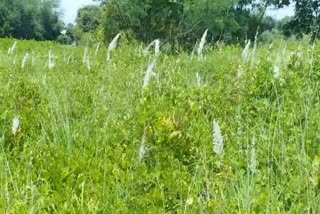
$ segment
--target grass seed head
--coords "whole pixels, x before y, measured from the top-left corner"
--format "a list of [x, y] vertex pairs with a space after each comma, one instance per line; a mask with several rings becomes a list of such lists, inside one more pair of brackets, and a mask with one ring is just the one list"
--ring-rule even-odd
[[223, 151], [223, 136], [222, 136], [220, 128], [218, 122], [214, 120], [213, 123], [213, 152], [218, 155], [221, 155]]
[[12, 46], [13, 47], [9, 48], [8, 53], [10, 55], [12, 55], [15, 49], [16, 49], [17, 43], [16, 41], [15, 41]]
[[13, 120], [12, 125], [12, 133], [15, 137], [17, 135], [19, 128], [20, 122], [19, 118], [15, 117]]
[[144, 78], [143, 89], [147, 87], [148, 87], [150, 81], [151, 75], [152, 77], [153, 72], [156, 62], [156, 60], [154, 60], [148, 67]]
[[280, 68], [278, 66], [274, 66], [274, 78], [277, 79], [280, 77]]
[[255, 136], [252, 141], [251, 150], [251, 157], [249, 167], [251, 171], [253, 174], [256, 173], [257, 165], [257, 161], [256, 154], [255, 145], [256, 141]]
[[199, 88], [201, 85], [201, 77], [197, 71], [196, 76], [196, 83]]
[[188, 198], [186, 201], [186, 205], [190, 206], [191, 205], [193, 204], [193, 198]]
[[153, 41], [152, 41], [143, 52], [144, 55], [147, 55], [148, 53], [149, 48], [153, 46], [154, 46], [154, 52], [155, 56], [158, 56], [160, 52], [160, 41], [161, 40], [157, 39]]
[[199, 57], [202, 57], [202, 53], [206, 40], [206, 38], [208, 30], [207, 28], [203, 35], [200, 42], [197, 52]]
[[241, 55], [241, 56], [245, 61], [247, 59], [248, 55], [251, 42], [252, 41], [248, 40], [244, 49]]
[[96, 57], [100, 48], [100, 42], [99, 42], [96, 47], [95, 54]]
[[155, 56], [158, 56], [160, 52], [160, 41], [161, 40], [157, 39], [156, 38], [154, 46], [155, 48]]
[[49, 51], [48, 58], [48, 68], [51, 70], [55, 65], [55, 61], [54, 63], [53, 56], [51, 48]]
[[109, 61], [111, 60], [110, 53], [112, 51], [116, 49], [118, 40], [120, 37], [121, 33], [118, 33], [113, 39], [109, 45], [108, 48], [107, 60]]
[[139, 162], [140, 164], [145, 156], [146, 151], [145, 144], [146, 137], [144, 132], [141, 142], [141, 144], [139, 150]]
[[29, 58], [29, 53], [26, 53], [23, 58], [21, 68], [23, 69], [25, 67], [26, 63]]

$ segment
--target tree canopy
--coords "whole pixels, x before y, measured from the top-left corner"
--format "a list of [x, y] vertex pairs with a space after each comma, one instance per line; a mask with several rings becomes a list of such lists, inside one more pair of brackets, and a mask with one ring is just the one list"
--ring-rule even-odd
[[270, 17], [266, 19], [265, 14], [267, 7], [271, 6], [279, 8], [290, 3], [289, 0], [265, 0], [257, 2], [252, 0], [241, 0], [239, 1], [229, 0], [134, 0], [100, 0], [101, 4], [104, 10], [101, 22], [103, 26], [106, 39], [110, 39], [120, 31], [126, 32], [128, 36], [145, 42], [149, 42], [154, 39], [159, 38], [165, 41], [182, 44], [187, 47], [193, 44], [206, 29], [208, 29], [208, 37], [213, 41], [222, 40], [226, 42], [238, 42], [239, 40], [254, 39], [257, 29], [262, 32], [270, 29]]
[[55, 40], [59, 36], [60, 32], [63, 27], [63, 24], [58, 15], [55, 9], [58, 7], [59, 3], [57, 0], [0, 0], [0, 37], [12, 37], [22, 39], [50, 40]]
[[[314, 38], [318, 35], [320, 20], [320, 0], [236, 0], [109, 0], [98, 0], [101, 5], [86, 6], [78, 10], [76, 21], [75, 25], [64, 26], [57, 12], [60, 0], [0, 0], [0, 37], [11, 37], [23, 39], [50, 40], [56, 40], [62, 43], [69, 44], [75, 41], [79, 41], [84, 38], [109, 41], [121, 31], [130, 39], [138, 40], [147, 43], [155, 39], [161, 39], [163, 43], [167, 43], [190, 49], [206, 29], [208, 30], [207, 40], [212, 42], [221, 41], [228, 43], [237, 43], [249, 39], [253, 40], [258, 31], [260, 35], [264, 32], [275, 32], [290, 36], [295, 35], [299, 38], [306, 34], [312, 34]], [[279, 8], [291, 4], [295, 4], [295, 17], [278, 21], [265, 15], [268, 7]], [[61, 34], [62, 29], [66, 30], [65, 34]]]
[[288, 23], [284, 26], [285, 32], [288, 35], [296, 34], [298, 38], [303, 36], [303, 34], [311, 34], [314, 38], [319, 35], [318, 34], [320, 23], [320, 1], [318, 0], [296, 0], [295, 3], [295, 15], [291, 21], [287, 22]]

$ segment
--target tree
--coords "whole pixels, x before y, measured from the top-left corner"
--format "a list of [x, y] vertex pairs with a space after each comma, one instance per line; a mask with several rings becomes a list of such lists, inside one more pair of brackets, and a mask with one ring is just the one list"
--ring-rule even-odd
[[45, 3], [44, 1], [40, 9], [39, 19], [44, 30], [43, 35], [44, 39], [47, 40], [56, 40], [60, 33], [63, 27], [63, 25], [62, 21], [60, 21], [58, 16], [56, 12], [53, 11], [54, 3], [55, 2], [47, 1]]
[[320, 23], [320, 1], [318, 0], [296, 0], [295, 11], [295, 15], [292, 20], [287, 23], [284, 27], [285, 33], [289, 36], [292, 34], [296, 34], [300, 39], [305, 33], [308, 34], [312, 34], [313, 38], [317, 36], [318, 34], [319, 27]]
[[265, 18], [265, 12], [267, 8], [272, 6], [279, 8], [289, 4], [290, 0], [263, 0], [259, 1], [249, 0], [241, 0], [237, 1], [231, 0], [137, 0], [100, 0], [103, 10], [102, 23], [106, 40], [109, 40], [120, 31], [124, 31], [130, 37], [147, 43], [158, 38], [165, 42], [176, 43], [190, 49], [206, 29], [208, 29], [207, 41], [212, 42], [223, 40], [229, 43], [243, 41], [248, 38], [254, 40], [258, 28], [260, 33], [276, 26], [270, 18]]
[[17, 7], [15, 7], [15, 3], [10, 1], [4, 1], [0, 2], [0, 37], [11, 37], [15, 29], [15, 26], [19, 26], [20, 24], [21, 17]]
[[50, 40], [55, 40], [59, 35], [63, 25], [59, 18], [57, 13], [55, 12], [55, 8], [57, 8], [59, 2], [56, 0], [26, 0], [22, 1], [18, 0], [0, 0], [0, 37], [11, 37], [23, 39]]
[[111, 38], [121, 30], [126, 31], [131, 36], [136, 39], [148, 42], [154, 38], [164, 38], [168, 35], [172, 35], [174, 28], [179, 20], [177, 17], [182, 10], [182, 6], [181, 1], [159, 0], [124, 0], [120, 1], [114, 0], [110, 0], [105, 3], [103, 25], [106, 33], [105, 35], [107, 39]]
[[91, 5], [90, 6], [86, 6], [78, 10], [76, 20], [77, 25], [82, 31], [83, 32], [94, 32], [98, 27], [100, 23], [100, 18], [102, 11], [100, 7], [99, 6]]

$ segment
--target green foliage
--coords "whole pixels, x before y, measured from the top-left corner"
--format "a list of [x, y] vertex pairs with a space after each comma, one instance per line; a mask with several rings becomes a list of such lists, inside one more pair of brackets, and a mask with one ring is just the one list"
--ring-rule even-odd
[[69, 45], [73, 43], [73, 42], [72, 38], [68, 35], [59, 35], [57, 38], [57, 42], [62, 44]]
[[287, 1], [261, 1], [257, 3], [253, 1], [244, 1], [222, 0], [215, 1], [201, 0], [181, 0], [177, 1], [167, 0], [151, 0], [135, 1], [124, 0], [122, 1], [112, 0], [110, 1], [101, 1], [104, 9], [102, 19], [105, 40], [110, 41], [118, 32], [122, 31], [126, 33], [129, 37], [148, 43], [155, 39], [161, 39], [165, 44], [168, 43], [175, 49], [183, 48], [192, 49], [202, 33], [208, 28], [208, 34], [209, 42], [214, 42], [222, 40], [226, 43], [237, 43], [249, 39], [254, 40], [257, 30], [261, 33], [275, 27], [275, 20], [269, 17], [264, 17], [267, 6], [275, 5], [279, 8], [290, 3]]
[[[215, 50], [205, 49], [203, 60], [187, 53], [168, 55], [161, 53], [157, 56], [156, 65], [148, 87], [142, 89], [144, 73], [155, 55], [144, 53], [145, 46], [121, 43], [113, 52], [111, 61], [106, 61], [106, 48], [101, 45], [97, 52], [95, 47], [61, 46], [51, 42], [17, 41], [16, 49], [9, 55], [7, 51], [15, 41], [3, 38], [0, 43], [0, 210], [5, 213], [212, 213], [296, 213], [311, 212], [320, 213], [320, 140], [319, 136], [320, 74], [320, 49], [303, 41], [299, 44], [275, 41], [272, 47], [261, 47], [250, 49], [246, 58], [240, 57], [244, 48], [237, 46], [225, 46]], [[224, 141], [223, 153], [219, 156], [213, 153], [213, 129], [212, 124], [214, 120], [219, 122]], [[19, 117], [20, 124], [16, 136], [11, 132], [12, 120]], [[50, 49], [55, 66], [50, 69], [48, 65], [48, 53]], [[143, 141], [146, 153], [140, 158], [139, 152]], [[277, 78], [274, 74], [275, 65], [281, 71]], [[22, 66], [26, 52], [31, 55]], [[256, 168], [251, 167], [255, 157]]]
[[304, 34], [311, 34], [314, 40], [319, 34], [320, 16], [319, 18], [320, 2], [319, 0], [296, 0], [295, 3], [295, 15], [292, 20], [285, 25], [284, 28], [287, 36], [294, 35], [295, 35], [299, 38], [302, 38]]
[[67, 33], [66, 33], [72, 40], [78, 44], [89, 45], [87, 44], [94, 45], [93, 42], [94, 43], [98, 41], [103, 41], [103, 40], [100, 35], [99, 37], [101, 27], [102, 11], [101, 7], [92, 5], [93, 6], [87, 6], [79, 9], [77, 14], [76, 21], [76, 26], [70, 25], [67, 26]]
[[94, 32], [98, 27], [100, 23], [101, 15], [101, 8], [98, 6], [85, 6], [87, 7], [80, 8], [78, 11], [76, 20], [77, 24], [77, 28], [78, 26], [81, 30], [81, 31], [85, 33], [90, 32]]
[[10, 37], [22, 39], [50, 40], [54, 40], [58, 37], [63, 26], [63, 23], [59, 20], [58, 15], [54, 10], [58, 6], [58, 2], [54, 0], [48, 0], [44, 1], [38, 0], [33, 0], [23, 1], [13, 0], [11, 1], [0, 1], [0, 37]]
[[261, 40], [262, 42], [267, 44], [268, 43], [272, 43], [272, 41], [274, 41], [284, 39], [284, 37], [282, 33], [278, 30], [274, 30], [270, 31], [266, 31], [261, 34], [259, 38], [260, 42]]

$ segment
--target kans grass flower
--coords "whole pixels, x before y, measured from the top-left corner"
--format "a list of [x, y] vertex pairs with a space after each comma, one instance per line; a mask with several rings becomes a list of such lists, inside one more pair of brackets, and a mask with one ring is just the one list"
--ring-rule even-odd
[[16, 136], [19, 130], [20, 121], [19, 118], [18, 119], [17, 117], [13, 119], [12, 128], [12, 133], [15, 137]]
[[143, 89], [147, 87], [148, 87], [150, 81], [151, 75], [152, 77], [153, 72], [156, 62], [156, 60], [154, 60], [148, 67], [144, 78]]
[[257, 161], [256, 154], [255, 145], [256, 141], [255, 136], [252, 141], [251, 152], [251, 157], [249, 167], [250, 169], [253, 174], [256, 173], [257, 169]]
[[223, 136], [222, 136], [220, 128], [218, 122], [214, 120], [213, 123], [213, 152], [218, 155], [221, 155], [223, 151]]
[[274, 78], [277, 79], [280, 77], [280, 68], [278, 66], [274, 66]]
[[207, 28], [203, 35], [200, 41], [200, 42], [197, 52], [199, 57], [201, 58], [202, 57], [202, 53], [206, 40], [206, 38], [208, 30]]
[[247, 59], [248, 55], [251, 42], [249, 39], [246, 43], [245, 47], [241, 55], [241, 56], [245, 61]]
[[139, 150], [139, 163], [141, 163], [144, 158], [146, 153], [145, 142], [145, 137], [146, 139], [145, 133], [144, 133], [142, 138]]
[[13, 47], [9, 48], [8, 53], [8, 55], [12, 55], [15, 49], [16, 49], [17, 43], [16, 41], [15, 41], [12, 46]]
[[152, 41], [143, 52], [143, 53], [145, 57], [148, 53], [149, 48], [150, 50], [150, 47], [154, 46], [154, 53], [156, 57], [159, 55], [160, 51], [160, 41], [161, 40], [157, 39], [153, 41]]
[[51, 70], [53, 67], [54, 69], [55, 63], [53, 59], [53, 56], [52, 51], [50, 48], [48, 55], [48, 68]]
[[21, 68], [23, 69], [25, 67], [26, 63], [29, 58], [29, 53], [27, 53], [24, 55], [24, 59], [23, 57]]
[[113, 39], [109, 45], [108, 47], [107, 60], [108, 61], [112, 60], [111, 59], [110, 53], [115, 49], [116, 49], [118, 40], [121, 34], [122, 33], [118, 33]]

